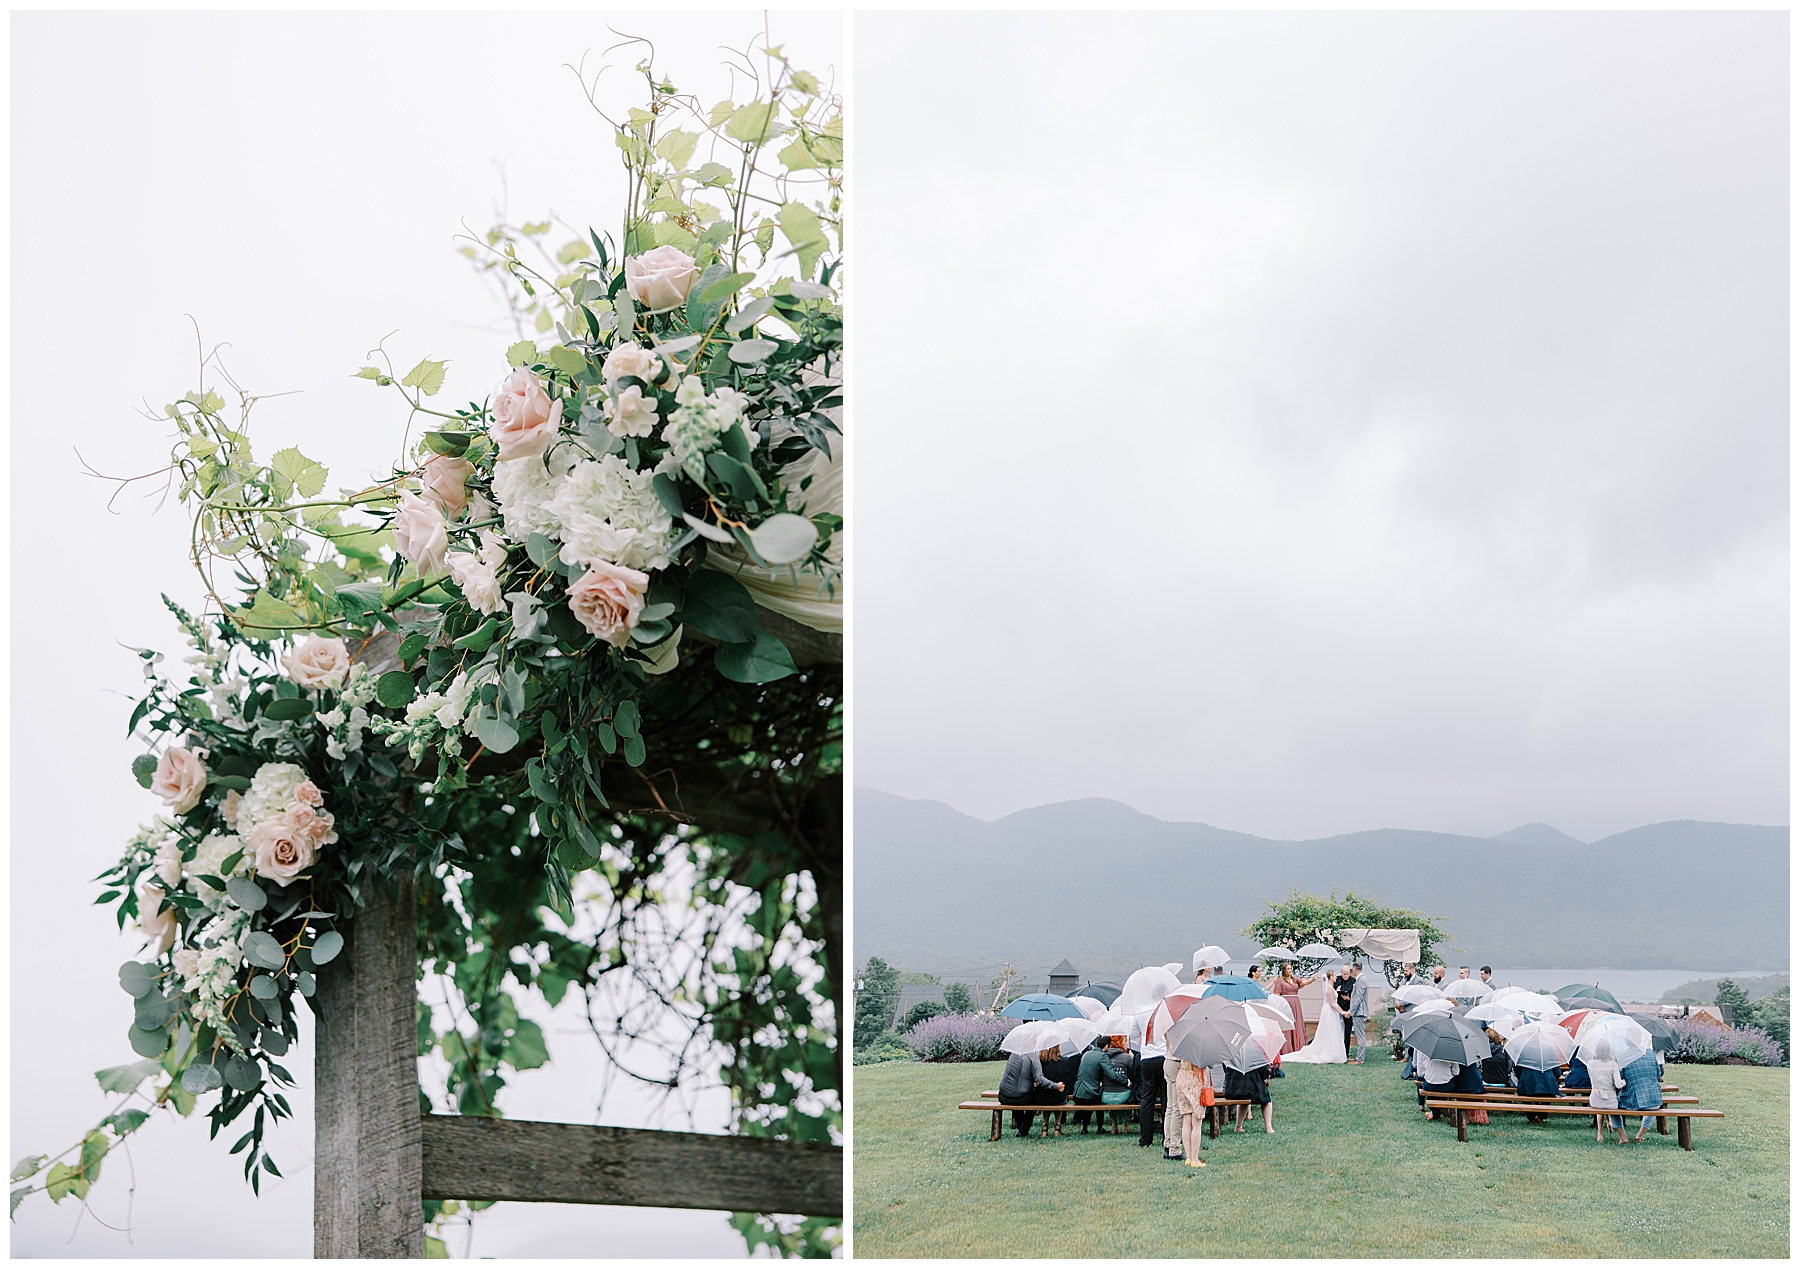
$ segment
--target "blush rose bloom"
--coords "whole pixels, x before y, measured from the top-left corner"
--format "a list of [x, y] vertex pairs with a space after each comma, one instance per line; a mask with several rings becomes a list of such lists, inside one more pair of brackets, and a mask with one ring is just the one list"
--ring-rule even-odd
[[322, 793], [312, 781], [306, 779], [296, 786], [292, 794], [293, 800], [314, 807], [321, 807], [323, 803]]
[[172, 839], [163, 843], [156, 852], [154, 870], [167, 888], [177, 888], [181, 885], [183, 874], [182, 843], [177, 839]]
[[239, 804], [243, 798], [239, 790], [232, 789], [226, 795], [219, 805], [219, 811], [222, 818], [232, 830], [236, 829]]
[[448, 547], [447, 531], [443, 514], [435, 504], [403, 490], [400, 494], [400, 506], [392, 522], [391, 527], [397, 551], [405, 558], [414, 563], [421, 577], [443, 571]]
[[635, 377], [648, 384], [653, 382], [659, 370], [659, 358], [650, 350], [630, 343], [618, 345], [610, 351], [602, 367], [602, 374], [609, 384], [615, 384], [619, 378], [626, 376]]
[[171, 906], [160, 912], [156, 911], [165, 896], [164, 890], [153, 882], [146, 882], [139, 887], [137, 926], [154, 948], [152, 955], [159, 955], [173, 945], [177, 931], [176, 910]]
[[339, 839], [334, 830], [334, 815], [300, 802], [291, 803], [281, 820], [298, 836], [306, 838], [314, 849], [335, 843]]
[[455, 519], [469, 503], [467, 481], [474, 472], [474, 465], [464, 459], [439, 456], [428, 462], [421, 473], [424, 495], [439, 506], [446, 518]]
[[557, 433], [562, 411], [561, 403], [550, 398], [536, 376], [531, 371], [521, 368], [507, 376], [496, 391], [492, 406], [495, 422], [489, 433], [498, 446], [497, 460], [506, 461], [540, 455], [551, 445]]
[[245, 846], [254, 853], [256, 874], [285, 886], [315, 862], [316, 848], [310, 835], [293, 828], [285, 816], [266, 820], [252, 829], [245, 839]]
[[685, 303], [699, 272], [694, 259], [673, 246], [665, 245], [638, 256], [627, 258], [625, 268], [627, 289], [633, 301], [652, 311], [666, 310]]
[[186, 747], [174, 747], [161, 754], [150, 790], [168, 805], [173, 813], [180, 814], [192, 809], [199, 801], [207, 782], [207, 770], [198, 756]]
[[336, 638], [308, 637], [293, 650], [281, 656], [281, 662], [291, 680], [300, 686], [311, 689], [339, 689], [351, 665], [345, 642]]
[[646, 573], [596, 560], [586, 574], [569, 588], [570, 611], [589, 632], [615, 646], [623, 646], [638, 622], [650, 578]]
[[660, 421], [655, 398], [646, 398], [638, 386], [630, 385], [619, 391], [616, 401], [608, 399], [603, 408], [608, 429], [614, 436], [644, 438], [651, 436]]

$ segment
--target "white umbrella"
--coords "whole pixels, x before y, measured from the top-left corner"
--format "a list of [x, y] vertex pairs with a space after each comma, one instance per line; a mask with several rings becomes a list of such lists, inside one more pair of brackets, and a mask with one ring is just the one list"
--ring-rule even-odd
[[1490, 1021], [1487, 1025], [1504, 1037], [1508, 1037], [1521, 1027], [1527, 1024], [1521, 1016], [1514, 1014], [1508, 1014]]
[[1070, 1002], [1080, 1009], [1084, 1017], [1091, 1019], [1096, 1018], [1106, 1012], [1106, 1005], [1101, 1001], [1092, 997], [1069, 997]]
[[1393, 995], [1395, 1001], [1412, 1007], [1428, 1001], [1444, 1000], [1444, 993], [1435, 987], [1424, 983], [1415, 983], [1398, 988]]
[[1278, 995], [1273, 995], [1266, 998], [1243, 1002], [1252, 1010], [1262, 1014], [1283, 1028], [1292, 1028], [1294, 1020], [1292, 1010], [1286, 998]]
[[1340, 959], [1342, 955], [1338, 950], [1322, 943], [1314, 942], [1303, 946], [1297, 950], [1297, 956], [1302, 958], [1327, 960]]
[[1263, 1002], [1244, 1002], [1253, 1041], [1258, 1044], [1272, 1063], [1281, 1052], [1287, 1039], [1287, 1027], [1272, 1020], [1252, 1006]]
[[1516, 1023], [1522, 1019], [1523, 1011], [1517, 1009], [1508, 1002], [1490, 999], [1469, 1009], [1465, 1016], [1470, 1020], [1490, 1023], [1509, 1019]]
[[1574, 1051], [1574, 1041], [1565, 1029], [1550, 1023], [1537, 1022], [1524, 1025], [1512, 1032], [1505, 1044], [1506, 1051], [1515, 1064], [1527, 1069], [1552, 1070], [1566, 1063]]
[[1046, 1029], [1055, 1025], [1053, 1020], [1035, 1020], [1022, 1023], [1010, 1030], [1000, 1043], [1001, 1051], [1011, 1054], [1015, 1053], [1034, 1052], [1050, 1046], [1039, 1042]]
[[1185, 982], [1192, 974], [1181, 962], [1169, 962], [1161, 967], [1179, 980]]
[[[1062, 1047], [1064, 1056], [1072, 1056], [1086, 1049], [1101, 1032], [1094, 1022], [1086, 1018], [1065, 1018], [1054, 1021], [1054, 1041], [1049, 1041], [1053, 1033], [1047, 1030], [1044, 1034], [1046, 1041], [1057, 1043]], [[1050, 1047], [1048, 1042], [1042, 1047]]]
[[1197, 950], [1194, 954], [1193, 960], [1194, 972], [1203, 966], [1222, 968], [1228, 965], [1230, 958], [1225, 950], [1215, 945], [1208, 945]]
[[1488, 998], [1493, 994], [1493, 990], [1478, 979], [1459, 979], [1450, 983], [1442, 989], [1445, 995], [1457, 999], [1472, 1001], [1480, 1001]]
[[1653, 1042], [1649, 1032], [1637, 1022], [1625, 1016], [1596, 1011], [1589, 1014], [1577, 1028], [1577, 1050], [1585, 1061], [1594, 1047], [1603, 1040], [1609, 1044], [1614, 1059], [1622, 1066], [1650, 1051]]
[[1276, 945], [1262, 949], [1252, 959], [1281, 962], [1286, 961], [1290, 962], [1296, 959], [1297, 955], [1294, 951], [1282, 946]]
[[1562, 1016], [1564, 1010], [1556, 998], [1536, 993], [1525, 992], [1506, 996], [1504, 999], [1509, 1008], [1531, 1017]]
[[1098, 1029], [1098, 1035], [1120, 1035], [1129, 1036], [1135, 1021], [1130, 1015], [1113, 1008], [1091, 1020]]
[[1167, 992], [1181, 985], [1179, 979], [1162, 966], [1152, 966], [1137, 970], [1128, 977], [1122, 987], [1120, 996], [1114, 1003], [1114, 1008], [1131, 1016], [1144, 1015], [1157, 1004]]
[[1409, 1016], [1414, 1015], [1432, 1013], [1451, 1013], [1455, 1005], [1449, 998], [1439, 997], [1421, 1002], [1410, 1007], [1407, 1012]]
[[1531, 994], [1530, 989], [1515, 985], [1506, 985], [1494, 989], [1494, 998], [1501, 998], [1518, 994]]

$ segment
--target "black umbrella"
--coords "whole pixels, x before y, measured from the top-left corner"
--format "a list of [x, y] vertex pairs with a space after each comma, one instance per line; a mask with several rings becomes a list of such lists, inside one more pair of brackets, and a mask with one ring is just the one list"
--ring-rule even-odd
[[1664, 1019], [1655, 1015], [1626, 1014], [1651, 1034], [1653, 1050], [1672, 1051], [1677, 1047], [1678, 1037], [1673, 1027]]
[[1243, 1004], [1218, 997], [1204, 997], [1191, 1004], [1167, 1030], [1167, 1055], [1185, 1060], [1196, 1066], [1205, 1067], [1220, 1064], [1231, 1058], [1252, 1033]]
[[1416, 1023], [1409, 1018], [1402, 1020], [1401, 1031], [1405, 1043], [1428, 1058], [1460, 1064], [1476, 1063], [1490, 1056], [1491, 1048], [1486, 1035], [1464, 1019], [1441, 1013], [1433, 1013], [1418, 1017]]
[[1558, 1004], [1568, 1011], [1587, 1009], [1618, 1014], [1624, 1014], [1623, 1009], [1608, 998], [1592, 996], [1581, 996], [1577, 997], [1557, 997]]
[[1090, 983], [1069, 993], [1073, 997], [1084, 997], [1097, 999], [1110, 1008], [1116, 1002], [1122, 991], [1121, 985], [1110, 983]]

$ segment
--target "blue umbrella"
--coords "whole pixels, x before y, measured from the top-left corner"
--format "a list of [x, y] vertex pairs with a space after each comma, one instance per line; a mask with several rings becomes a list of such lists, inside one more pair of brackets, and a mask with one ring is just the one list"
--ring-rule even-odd
[[1022, 1019], [1058, 1019], [1084, 1016], [1079, 1008], [1063, 996], [1045, 993], [1036, 993], [1020, 997], [1012, 1002], [1001, 1011], [1001, 1016]]
[[1221, 996], [1227, 999], [1238, 1001], [1267, 998], [1269, 993], [1255, 981], [1238, 975], [1221, 975], [1209, 979], [1202, 996]]

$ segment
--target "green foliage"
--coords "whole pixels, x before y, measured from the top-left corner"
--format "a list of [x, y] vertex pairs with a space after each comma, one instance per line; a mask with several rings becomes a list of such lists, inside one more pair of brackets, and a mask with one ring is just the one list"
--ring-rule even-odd
[[879, 1034], [864, 1048], [857, 1049], [854, 1056], [854, 1064], [860, 1066], [892, 1061], [912, 1060], [915, 1056], [906, 1043], [904, 1036], [899, 1031], [889, 1030]]
[[[1417, 929], [1420, 937], [1419, 970], [1443, 963], [1434, 948], [1448, 939], [1450, 935], [1435, 923], [1436, 919], [1411, 910], [1386, 907], [1375, 900], [1351, 891], [1340, 896], [1336, 890], [1325, 896], [1292, 890], [1285, 901], [1269, 904], [1263, 916], [1239, 932], [1265, 946], [1279, 944], [1293, 949], [1314, 941], [1332, 944], [1332, 936], [1341, 930], [1366, 928]], [[1399, 965], [1389, 962], [1386, 971], [1391, 986], [1398, 986]]]
[[890, 1029], [900, 992], [898, 971], [878, 956], [871, 956], [857, 978], [854, 1031], [856, 1048], [867, 1048], [883, 1033]]
[[973, 996], [966, 983], [955, 981], [945, 987], [945, 1003], [949, 1012], [959, 1014], [972, 1012], [974, 1008]]
[[1715, 992], [1715, 1003], [1730, 1012], [1725, 1016], [1736, 1025], [1743, 1025], [1748, 1022], [1750, 998], [1747, 992], [1730, 978], [1720, 979]]
[[897, 1030], [904, 1033], [920, 1022], [933, 1017], [942, 1016], [949, 1012], [944, 1005], [932, 1000], [925, 1000], [917, 1003], [907, 1010]]

